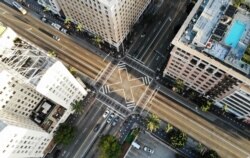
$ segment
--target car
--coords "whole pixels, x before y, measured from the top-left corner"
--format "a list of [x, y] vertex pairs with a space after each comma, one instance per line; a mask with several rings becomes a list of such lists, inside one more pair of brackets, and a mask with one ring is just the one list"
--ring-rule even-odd
[[51, 27], [52, 26], [58, 30], [60, 30], [61, 27], [62, 26], [56, 23], [51, 23]]
[[119, 120], [119, 117], [118, 116], [115, 118], [114, 119], [112, 123], [112, 126], [115, 126]]
[[152, 154], [154, 153], [154, 150], [146, 146], [144, 146], [143, 150], [146, 152], [148, 152]]
[[47, 22], [49, 21], [44, 17], [42, 17], [41, 20], [46, 23]]
[[100, 128], [100, 124], [97, 124], [94, 129], [94, 132], [97, 132]]
[[60, 31], [66, 34], [68, 34], [68, 30], [64, 28], [61, 28]]
[[111, 113], [110, 117], [113, 118], [115, 117], [115, 114], [113, 113]]
[[108, 110], [106, 110], [103, 115], [104, 119], [105, 118], [109, 115], [110, 111]]
[[112, 118], [113, 117], [109, 116], [106, 122], [109, 124], [111, 123], [112, 119]]
[[58, 36], [54, 35], [53, 34], [53, 39], [57, 40], [55, 41], [60, 41], [60, 38]]

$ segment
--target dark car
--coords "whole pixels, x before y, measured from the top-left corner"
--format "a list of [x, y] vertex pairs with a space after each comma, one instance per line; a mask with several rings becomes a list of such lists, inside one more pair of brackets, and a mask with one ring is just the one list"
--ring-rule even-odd
[[58, 158], [60, 154], [61, 150], [58, 149], [54, 152], [53, 157], [54, 158]]
[[97, 132], [100, 128], [100, 124], [97, 124], [94, 129], [94, 132]]

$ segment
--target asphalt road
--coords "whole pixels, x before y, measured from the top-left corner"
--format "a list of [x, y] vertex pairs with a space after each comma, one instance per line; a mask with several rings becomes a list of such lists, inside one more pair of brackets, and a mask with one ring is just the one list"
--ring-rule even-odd
[[[55, 50], [58, 54], [59, 58], [65, 62], [75, 67], [85, 74], [94, 79], [107, 64], [108, 63], [98, 56], [81, 47], [77, 41], [55, 30], [54, 29], [29, 15], [23, 16], [20, 13], [1, 4], [0, 7], [0, 20], [14, 29], [17, 33], [46, 50]], [[151, 104], [146, 107], [147, 110], [154, 113], [164, 120], [169, 122], [190, 135], [195, 139], [200, 141], [207, 146], [217, 151], [222, 157], [233, 158], [239, 157], [240, 158], [247, 158], [250, 154], [250, 141], [237, 135], [233, 135], [201, 118], [197, 115], [174, 102], [164, 95], [157, 93], [152, 100]], [[59, 34], [61, 38], [60, 43], [37, 30], [41, 27], [55, 34]]]

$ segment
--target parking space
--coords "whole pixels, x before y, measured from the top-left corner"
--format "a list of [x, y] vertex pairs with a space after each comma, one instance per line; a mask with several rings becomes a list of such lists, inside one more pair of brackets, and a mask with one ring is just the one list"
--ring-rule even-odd
[[[125, 156], [125, 158], [163, 158], [176, 158], [176, 153], [166, 145], [157, 139], [153, 137], [148, 133], [147, 132], [145, 133], [140, 133], [138, 137], [135, 141], [136, 142], [140, 145], [140, 149], [134, 148], [136, 147], [131, 146], [129, 150]], [[144, 151], [144, 148], [145, 146], [153, 150], [153, 154], [148, 151]]]

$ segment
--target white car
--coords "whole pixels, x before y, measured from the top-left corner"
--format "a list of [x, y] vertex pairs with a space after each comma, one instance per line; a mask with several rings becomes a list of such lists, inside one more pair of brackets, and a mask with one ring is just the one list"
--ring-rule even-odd
[[61, 28], [60, 31], [66, 34], [67, 34], [68, 30], [63, 28]]
[[104, 119], [105, 118], [109, 115], [110, 111], [108, 110], [106, 110], [103, 115]]
[[61, 26], [60, 25], [55, 23], [51, 23], [51, 25], [55, 28], [60, 31]]
[[152, 154], [154, 153], [154, 150], [146, 146], [145, 145], [143, 149], [145, 149], [143, 150]]

